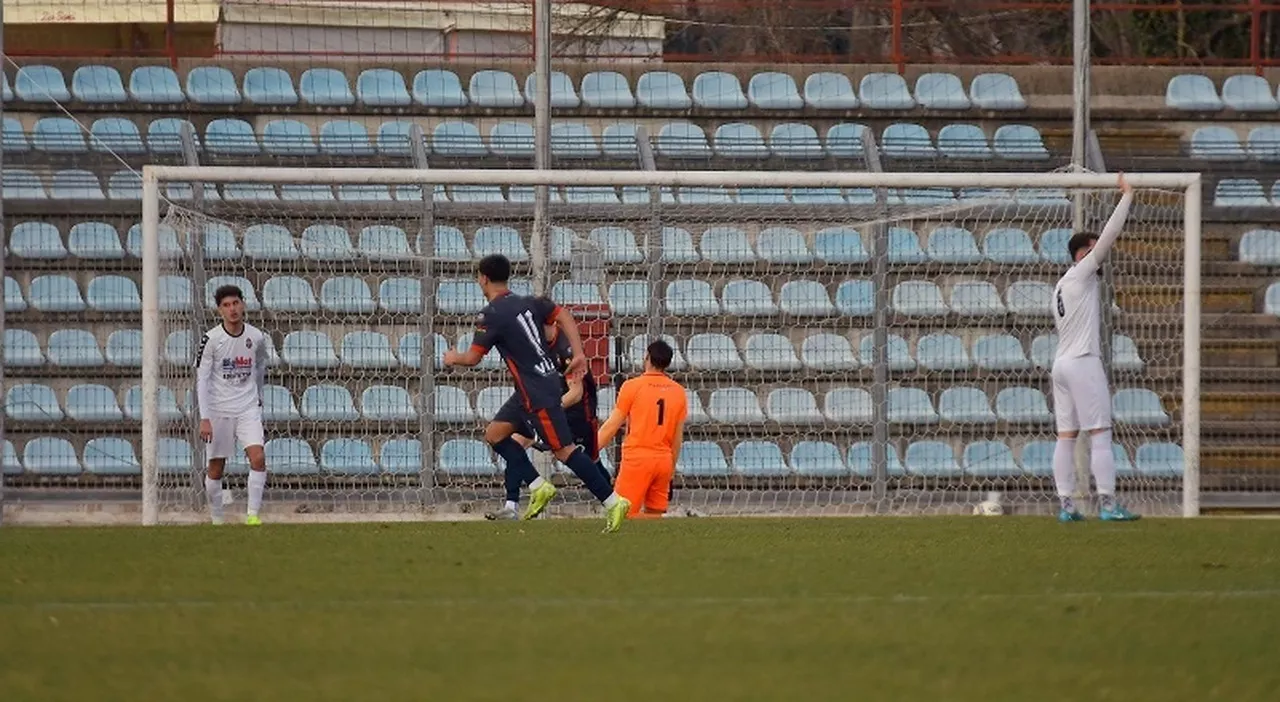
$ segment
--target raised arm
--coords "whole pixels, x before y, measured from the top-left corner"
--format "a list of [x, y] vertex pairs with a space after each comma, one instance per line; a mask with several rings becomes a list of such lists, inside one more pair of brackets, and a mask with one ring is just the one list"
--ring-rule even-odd
[[1116, 239], [1126, 223], [1130, 208], [1134, 197], [1132, 188], [1121, 173], [1119, 177], [1119, 186], [1123, 194], [1121, 199], [1090, 252], [1076, 265], [1084, 275], [1096, 272], [1108, 255]]
[[607, 421], [602, 425], [597, 434], [597, 446], [602, 448], [608, 445], [616, 435], [627, 418], [634, 402], [635, 386], [631, 381], [627, 381], [623, 385], [618, 394], [614, 409]]
[[582, 399], [584, 391], [583, 379], [580, 375], [566, 376], [566, 381], [569, 389], [562, 395], [561, 402], [562, 408], [569, 408], [576, 404]]
[[482, 317], [474, 333], [472, 343], [466, 351], [461, 352], [451, 349], [446, 351], [442, 360], [446, 367], [457, 366], [472, 367], [480, 363], [483, 358], [496, 343], [495, 334], [492, 330], [486, 317]]
[[199, 416], [201, 420], [207, 420], [211, 418], [211, 386], [214, 372], [213, 351], [210, 347], [207, 333], [201, 340], [196, 362], [197, 385], [196, 390]]

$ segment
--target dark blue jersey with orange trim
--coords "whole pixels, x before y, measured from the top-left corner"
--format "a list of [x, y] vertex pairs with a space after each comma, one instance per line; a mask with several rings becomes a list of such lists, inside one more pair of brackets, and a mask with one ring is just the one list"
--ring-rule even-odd
[[[594, 422], [598, 398], [598, 390], [596, 382], [588, 367], [583, 377], [583, 393], [580, 401], [568, 409], [571, 421], [576, 414], [580, 414], [589, 422]], [[565, 372], [572, 357], [572, 348], [564, 334], [560, 333], [557, 327], [555, 336], [549, 343], [553, 355], [561, 372]], [[567, 392], [567, 381], [563, 389]]]
[[560, 406], [563, 376], [553, 355], [549, 353], [543, 334], [543, 327], [558, 315], [560, 308], [548, 299], [517, 295], [508, 292], [494, 299], [482, 310], [472, 348], [483, 354], [496, 347], [512, 375], [518, 393], [528, 411]]

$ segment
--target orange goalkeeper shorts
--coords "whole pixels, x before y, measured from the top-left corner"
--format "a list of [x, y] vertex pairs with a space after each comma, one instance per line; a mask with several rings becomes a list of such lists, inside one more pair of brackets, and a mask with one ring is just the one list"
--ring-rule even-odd
[[640, 512], [642, 506], [649, 512], [665, 512], [669, 505], [669, 493], [674, 471], [673, 461], [669, 458], [654, 459], [649, 458], [628, 459], [624, 458], [621, 463], [615, 485], [616, 492], [630, 501], [631, 505], [629, 515], [634, 515]]

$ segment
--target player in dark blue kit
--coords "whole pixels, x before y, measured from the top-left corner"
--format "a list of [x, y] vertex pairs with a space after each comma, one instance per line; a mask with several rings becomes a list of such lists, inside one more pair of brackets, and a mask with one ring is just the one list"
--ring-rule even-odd
[[[444, 356], [445, 366], [476, 366], [491, 348], [496, 347], [508, 368], [527, 414], [540, 438], [560, 461], [578, 476], [605, 508], [607, 532], [617, 531], [630, 506], [628, 501], [616, 494], [587, 452], [575, 443], [565, 410], [561, 406], [563, 375], [548, 348], [543, 331], [545, 325], [554, 324], [566, 338], [572, 351], [566, 370], [572, 376], [583, 372], [587, 367], [576, 323], [570, 313], [546, 299], [513, 294], [508, 287], [511, 265], [503, 255], [490, 255], [480, 260], [477, 279], [489, 304], [482, 310], [472, 345], [465, 353], [450, 349]], [[556, 493], [555, 487], [538, 475], [523, 448], [509, 435], [500, 438], [486, 433], [486, 438], [512, 471], [531, 487], [531, 500], [523, 518], [529, 519], [541, 513]]]

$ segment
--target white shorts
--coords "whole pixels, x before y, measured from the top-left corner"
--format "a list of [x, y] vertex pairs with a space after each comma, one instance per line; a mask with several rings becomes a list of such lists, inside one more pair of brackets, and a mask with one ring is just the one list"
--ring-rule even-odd
[[1058, 432], [1087, 431], [1111, 427], [1111, 400], [1104, 368], [1099, 356], [1088, 355], [1077, 357], [1056, 359], [1052, 370], [1054, 411]]
[[247, 447], [264, 445], [264, 429], [261, 411], [257, 409], [238, 417], [214, 417], [210, 419], [212, 427], [212, 437], [206, 446], [206, 455], [208, 460], [230, 458], [236, 451], [237, 438], [242, 446]]

